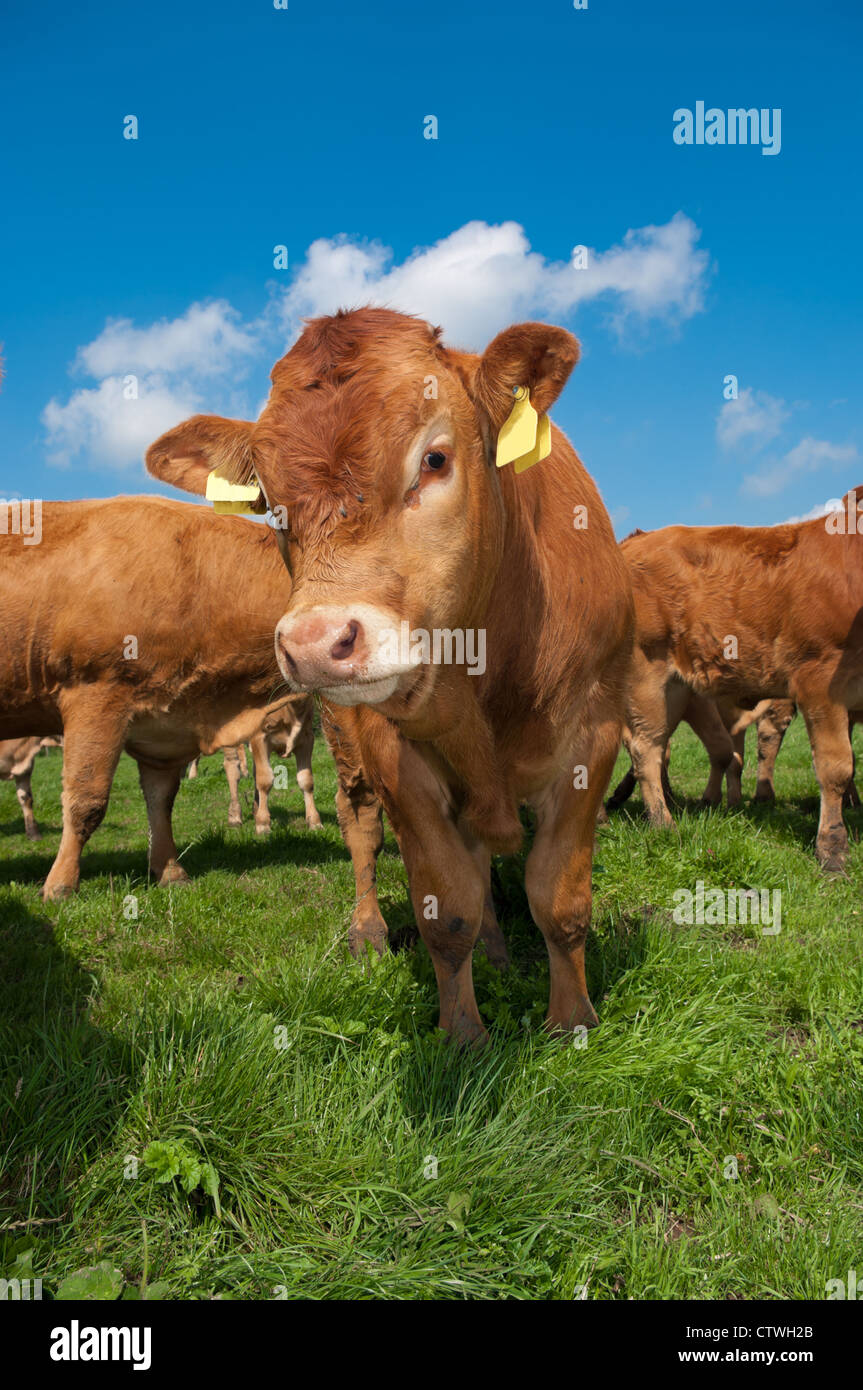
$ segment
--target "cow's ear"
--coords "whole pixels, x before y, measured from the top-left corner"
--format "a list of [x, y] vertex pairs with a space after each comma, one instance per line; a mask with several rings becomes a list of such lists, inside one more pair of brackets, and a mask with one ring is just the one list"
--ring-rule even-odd
[[192, 493], [205, 494], [208, 474], [216, 468], [227, 481], [238, 484], [254, 483], [255, 471], [252, 450], [252, 422], [198, 414], [163, 435], [146, 451], [146, 467], [153, 476], [175, 487]]
[[540, 415], [548, 410], [558, 397], [580, 355], [579, 343], [574, 336], [562, 328], [530, 322], [511, 326], [497, 335], [481, 357], [474, 381], [475, 395], [487, 413], [494, 431], [498, 431], [512, 410], [515, 390], [520, 387], [528, 387], [532, 404]]

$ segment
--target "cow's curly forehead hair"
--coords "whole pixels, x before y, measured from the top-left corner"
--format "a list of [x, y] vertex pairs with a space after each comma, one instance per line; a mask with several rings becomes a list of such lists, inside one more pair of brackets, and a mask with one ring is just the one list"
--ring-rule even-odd
[[424, 321], [386, 309], [366, 308], [310, 321], [295, 346], [273, 367], [271, 398], [255, 429], [254, 444], [259, 468], [271, 505], [284, 505], [303, 530], [321, 531], [341, 522], [359, 522], [361, 512], [367, 518], [394, 500], [403, 481], [382, 467], [384, 452], [402, 452], [430, 410], [423, 383], [438, 370], [461, 369], [440, 342], [441, 332]]

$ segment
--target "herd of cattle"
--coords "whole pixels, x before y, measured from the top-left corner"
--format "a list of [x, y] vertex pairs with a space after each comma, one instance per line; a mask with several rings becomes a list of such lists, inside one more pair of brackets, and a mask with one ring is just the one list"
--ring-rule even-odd
[[[161, 437], [147, 452], [150, 474], [182, 490], [232, 498], [216, 510], [270, 512], [270, 525], [159, 497], [43, 503], [41, 543], [28, 546], [0, 523], [0, 775], [14, 777], [28, 836], [37, 836], [28, 777], [41, 740], [63, 738], [63, 831], [43, 896], [59, 900], [78, 887], [81, 851], [103, 817], [121, 751], [136, 759], [150, 825], [150, 871], [162, 885], [185, 881], [170, 825], [183, 770], [200, 755], [224, 749], [233, 824], [240, 817], [236, 792], [245, 742], [251, 743], [256, 779], [256, 829], [269, 829], [270, 753], [294, 753], [309, 826], [319, 825], [311, 768], [314, 696], [337, 771], [336, 810], [357, 881], [349, 945], [384, 949], [388, 933], [374, 890], [385, 809], [404, 858], [416, 920], [437, 972], [441, 1026], [465, 1042], [485, 1033], [472, 990], [472, 950], [479, 936], [500, 965], [507, 954], [490, 895], [490, 856], [522, 845], [521, 804], [535, 813], [524, 879], [532, 916], [545, 937], [550, 961], [549, 1028], [564, 1031], [596, 1022], [584, 974], [594, 834], [622, 737], [632, 768], [606, 804], [617, 807], [638, 783], [652, 825], [670, 824], [667, 744], [684, 719], [706, 745], [711, 769], [704, 800], [739, 802], [745, 729], [758, 727], [758, 800], [772, 797], [773, 763], [796, 706], [806, 723], [822, 798], [816, 852], [826, 871], [841, 872], [848, 852], [842, 799], [855, 798], [850, 726], [863, 708], [863, 572], [855, 492], [832, 517], [766, 528], [674, 526], [616, 541], [600, 495], [565, 437], [545, 419], [578, 359], [577, 341], [562, 328], [524, 323], [500, 333], [481, 356], [454, 350], [427, 323], [389, 310], [366, 308], [312, 321], [273, 370], [269, 402], [256, 422], [197, 415]], [[465, 661], [466, 635], [482, 632], [484, 669]], [[444, 634], [444, 659], [428, 658], [437, 634]]]

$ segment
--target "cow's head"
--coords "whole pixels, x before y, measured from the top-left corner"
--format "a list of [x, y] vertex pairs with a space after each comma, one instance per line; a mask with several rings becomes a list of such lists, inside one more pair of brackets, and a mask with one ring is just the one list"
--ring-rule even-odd
[[578, 342], [563, 329], [536, 323], [516, 325], [499, 334], [481, 356], [449, 350], [426, 322], [388, 310], [368, 308], [311, 321], [295, 345], [273, 368], [270, 401], [256, 423], [197, 416], [163, 436], [148, 450], [147, 466], [154, 475], [188, 490], [203, 492], [211, 468], [235, 482], [260, 481], [293, 582], [290, 605], [276, 631], [279, 666], [292, 689], [319, 691], [338, 704], [384, 704], [393, 717], [423, 703], [435, 683], [435, 666], [423, 663], [412, 633], [480, 627], [502, 555], [506, 522], [501, 483], [493, 460], [498, 432], [512, 410], [515, 392], [526, 385], [538, 414], [552, 406], [578, 358]]

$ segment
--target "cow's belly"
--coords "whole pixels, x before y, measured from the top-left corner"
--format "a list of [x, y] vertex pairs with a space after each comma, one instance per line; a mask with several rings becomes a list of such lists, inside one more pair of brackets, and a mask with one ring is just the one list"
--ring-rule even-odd
[[34, 736], [44, 737], [63, 734], [63, 725], [58, 709], [52, 704], [33, 701], [19, 706], [12, 710], [0, 706], [0, 740], [19, 739]]
[[189, 762], [202, 752], [201, 741], [198, 731], [191, 726], [173, 721], [162, 722], [152, 717], [142, 717], [134, 720], [130, 726], [124, 746], [127, 753], [137, 760], [158, 765], [179, 764]]

